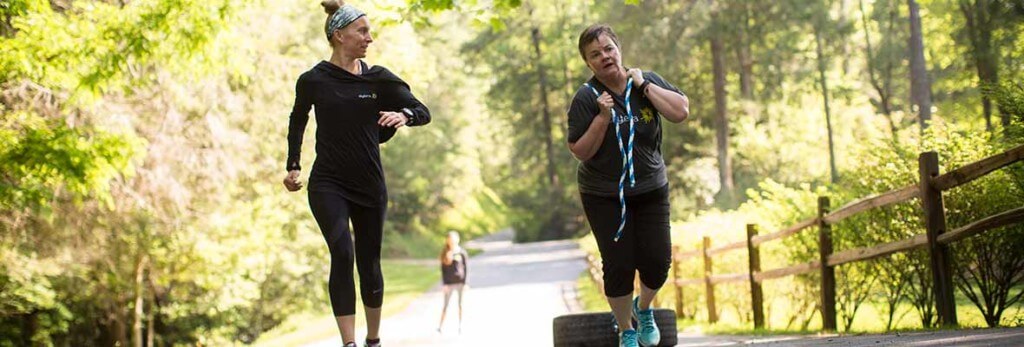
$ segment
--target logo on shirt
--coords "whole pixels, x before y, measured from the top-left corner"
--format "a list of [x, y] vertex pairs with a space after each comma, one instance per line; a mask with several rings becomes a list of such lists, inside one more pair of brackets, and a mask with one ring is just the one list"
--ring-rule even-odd
[[[613, 121], [618, 124], [628, 124], [630, 120], [628, 116], [624, 115], [619, 115], [619, 117], [618, 117], [614, 120]], [[635, 123], [639, 123], [640, 119], [635, 115], [634, 114], [632, 121]]]
[[648, 123], [649, 124], [654, 118], [654, 113], [652, 109], [651, 108], [643, 107], [641, 113], [641, 119], [642, 119], [644, 123]]
[[358, 97], [360, 99], [377, 99], [377, 94], [375, 93], [369, 93], [367, 94], [359, 94]]

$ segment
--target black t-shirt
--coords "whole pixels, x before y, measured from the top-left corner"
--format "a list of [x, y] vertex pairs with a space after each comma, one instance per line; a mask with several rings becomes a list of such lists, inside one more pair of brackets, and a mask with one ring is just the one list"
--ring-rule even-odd
[[[645, 193], [661, 187], [667, 184], [665, 164], [660, 151], [661, 137], [661, 117], [652, 103], [634, 85], [630, 100], [635, 126], [633, 157], [636, 185], [630, 188], [628, 175], [625, 182], [625, 195], [630, 196]], [[603, 142], [593, 157], [579, 164], [577, 174], [580, 193], [603, 196], [617, 196], [619, 179], [622, 172], [622, 158], [615, 133], [616, 126], [612, 121], [608, 126]], [[590, 87], [583, 85], [577, 91], [568, 110], [568, 142], [575, 143], [585, 133], [600, 110], [597, 101], [597, 96]], [[608, 92], [613, 98], [615, 103], [614, 109], [617, 115], [622, 115], [619, 126], [624, 148], [628, 146], [629, 124], [625, 107], [625, 96], [610, 90], [593, 76], [587, 83], [597, 89], [598, 93]], [[678, 89], [653, 72], [643, 72], [644, 79], [660, 87], [682, 94]]]
[[323, 61], [300, 76], [296, 85], [296, 99], [291, 113], [288, 134], [289, 149], [286, 166], [287, 170], [300, 170], [300, 147], [310, 108], [314, 105], [317, 124], [315, 149], [317, 154], [310, 176], [309, 191], [331, 192], [340, 194], [352, 202], [365, 206], [379, 206], [387, 203], [387, 195], [380, 157], [379, 145], [394, 136], [396, 129], [392, 127], [383, 127], [377, 124], [381, 111], [401, 112], [406, 109], [410, 119], [409, 126], [426, 125], [431, 118], [428, 108], [414, 97], [407, 84], [384, 67], [376, 66], [369, 68], [360, 60], [363, 74], [355, 75], [327, 61]]

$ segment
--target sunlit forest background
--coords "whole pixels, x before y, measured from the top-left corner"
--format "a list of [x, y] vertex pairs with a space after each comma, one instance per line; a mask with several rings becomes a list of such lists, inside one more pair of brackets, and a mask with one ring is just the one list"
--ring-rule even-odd
[[[406, 128], [381, 148], [391, 201], [386, 225], [385, 256], [392, 258], [433, 258], [447, 230], [459, 230], [467, 239], [512, 227], [519, 242], [583, 237], [589, 233], [575, 187], [577, 163], [565, 146], [566, 110], [575, 90], [591, 75], [576, 50], [582, 28], [597, 22], [609, 23], [621, 39], [624, 65], [657, 72], [690, 96], [690, 120], [664, 127], [662, 152], [668, 165], [675, 241], [690, 248], [702, 234], [726, 238], [742, 234], [744, 220], [758, 219], [768, 229], [786, 225], [813, 214], [815, 195], [833, 195], [836, 207], [845, 201], [913, 183], [920, 151], [938, 150], [947, 169], [1024, 143], [1024, 0], [349, 1], [369, 13], [376, 34], [366, 61], [392, 69], [432, 111], [434, 122], [422, 128]], [[321, 307], [326, 300], [327, 250], [302, 194], [283, 189], [287, 122], [296, 78], [331, 53], [322, 30], [325, 15], [317, 0], [0, 0], [0, 345], [248, 344], [292, 315]], [[1018, 164], [947, 197], [951, 226], [1024, 202], [1024, 169]], [[1024, 281], [1024, 226], [1012, 226], [957, 250], [962, 257], [999, 251], [1014, 270], [1002, 284], [1009, 287], [1003, 307], [1018, 307]], [[912, 204], [881, 211], [838, 230], [843, 246], [911, 235]], [[932, 325], [928, 288], [915, 288], [912, 278], [857, 282], [857, 286], [890, 287], [905, 279], [908, 294], [893, 294], [917, 305], [919, 327]], [[777, 255], [791, 260], [817, 256], [793, 243]], [[314, 121], [307, 131], [302, 166], [309, 168]], [[882, 262], [848, 270], [875, 279]], [[889, 236], [860, 232], [880, 223]], [[851, 301], [866, 300], [858, 290], [843, 291]], [[813, 312], [815, 303], [799, 302], [796, 312]], [[1024, 323], [1019, 313], [995, 325]], [[924, 267], [911, 253], [902, 261]]]

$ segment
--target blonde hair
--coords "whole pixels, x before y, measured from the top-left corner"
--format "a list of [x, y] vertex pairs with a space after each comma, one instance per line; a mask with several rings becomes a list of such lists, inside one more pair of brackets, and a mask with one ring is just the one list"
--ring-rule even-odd
[[[452, 248], [450, 244], [446, 240], [445, 244], [441, 252], [440, 257], [441, 262], [445, 265], [451, 265], [454, 259], [454, 254], [452, 254]], [[457, 238], [459, 237], [458, 231], [449, 231], [447, 237], [449, 238], [453, 236]]]

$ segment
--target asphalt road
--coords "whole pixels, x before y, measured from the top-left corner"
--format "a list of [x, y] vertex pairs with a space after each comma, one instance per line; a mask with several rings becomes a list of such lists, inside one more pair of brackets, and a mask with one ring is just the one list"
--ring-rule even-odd
[[[437, 331], [443, 299], [439, 285], [413, 302], [401, 313], [382, 321], [381, 335], [383, 345], [388, 347], [421, 346], [550, 346], [552, 339], [552, 321], [554, 317], [579, 310], [575, 295], [575, 284], [578, 277], [586, 268], [585, 255], [573, 241], [558, 241], [518, 244], [511, 243], [511, 233], [505, 232], [466, 245], [485, 251], [469, 259], [469, 289], [465, 291], [463, 319], [460, 333], [456, 295], [452, 297], [444, 327], [441, 332]], [[310, 345], [311, 346], [341, 346], [340, 337]]]

